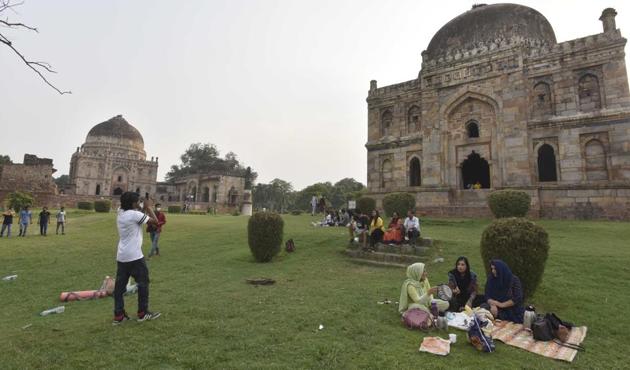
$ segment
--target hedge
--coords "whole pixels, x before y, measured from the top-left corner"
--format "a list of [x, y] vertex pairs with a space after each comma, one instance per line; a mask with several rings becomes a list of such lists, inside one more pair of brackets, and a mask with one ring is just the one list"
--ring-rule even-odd
[[415, 210], [416, 203], [415, 202], [415, 198], [412, 194], [408, 193], [392, 193], [385, 196], [383, 200], [383, 208], [387, 216], [391, 217], [395, 211], [399, 216], [404, 217], [409, 210]]
[[362, 197], [358, 199], [357, 198], [356, 205], [357, 209], [363, 213], [370, 215], [375, 208], [376, 210], [376, 203], [375, 199], [368, 197]]
[[77, 202], [77, 208], [83, 210], [94, 210], [94, 203], [92, 202], [84, 201], [81, 201]]
[[513, 273], [519, 277], [522, 283], [525, 296], [529, 296], [536, 290], [542, 279], [550, 246], [547, 232], [540, 226], [523, 218], [504, 218], [496, 220], [483, 231], [481, 242], [481, 255], [485, 265], [487, 273], [490, 274], [490, 259], [501, 259], [509, 266]]
[[280, 252], [283, 238], [284, 221], [279, 214], [268, 212], [259, 212], [250, 217], [248, 223], [248, 242], [251, 253], [257, 262], [268, 262]]
[[182, 207], [177, 205], [170, 205], [172, 206], [168, 206], [167, 211], [169, 213], [181, 213], [182, 209]]
[[492, 192], [488, 198], [488, 204], [490, 209], [496, 218], [515, 217], [525, 217], [530, 209], [531, 197], [526, 192], [506, 189]]
[[93, 205], [96, 212], [108, 213], [111, 209], [111, 201], [107, 200], [96, 200]]

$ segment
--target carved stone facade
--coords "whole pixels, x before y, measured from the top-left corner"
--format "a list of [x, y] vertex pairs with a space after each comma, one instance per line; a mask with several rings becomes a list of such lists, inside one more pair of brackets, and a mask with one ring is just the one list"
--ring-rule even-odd
[[179, 178], [172, 182], [158, 183], [156, 195], [156, 199], [163, 204], [173, 204], [180, 205], [184, 203], [190, 205], [194, 209], [207, 209], [210, 207], [223, 211], [230, 209], [239, 209], [243, 200], [245, 181], [244, 177], [222, 174], [201, 174], [197, 175], [191, 175]]
[[[422, 55], [422, 66], [418, 78], [398, 84], [378, 88], [376, 81], [371, 81], [368, 96], [368, 190], [379, 202], [388, 192], [403, 191], [415, 193], [420, 210], [441, 215], [477, 215], [486, 213], [486, 196], [491, 189], [516, 188], [529, 192], [533, 199], [533, 216], [630, 219], [630, 95], [624, 57], [626, 40], [615, 26], [615, 9], [605, 9], [600, 18], [604, 26], [603, 33], [559, 43], [548, 20], [534, 9], [514, 4], [477, 5], [449, 22], [437, 32]], [[470, 190], [477, 185], [483, 189]]]
[[70, 167], [70, 185], [71, 193], [78, 195], [109, 196], [117, 196], [126, 191], [135, 191], [144, 195], [145, 193], [154, 194], [156, 190], [158, 159], [152, 157], [150, 161], [146, 160], [146, 155], [143, 138], [137, 129], [128, 123], [122, 116], [119, 115], [93, 127], [88, 134], [85, 143], [79, 147], [72, 156]]

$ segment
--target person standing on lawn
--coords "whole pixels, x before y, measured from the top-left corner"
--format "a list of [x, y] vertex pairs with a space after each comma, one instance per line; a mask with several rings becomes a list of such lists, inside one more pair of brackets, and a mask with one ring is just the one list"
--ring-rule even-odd
[[158, 222], [152, 208], [152, 203], [150, 199], [144, 199], [142, 204], [139, 193], [125, 192], [121, 196], [117, 219], [117, 225], [119, 236], [119, 241], [117, 249], [117, 269], [114, 293], [114, 315], [113, 324], [117, 325], [129, 319], [124, 308], [124, 295], [129, 278], [133, 276], [138, 288], [138, 322], [156, 319], [160, 316], [159, 312], [149, 312], [149, 272], [142, 251], [142, 228], [144, 224], [151, 224], [157, 226]]
[[57, 226], [56, 227], [56, 234], [59, 234], [59, 230], [61, 227], [61, 231], [62, 235], [65, 235], [65, 231], [66, 215], [65, 208], [62, 206], [56, 215]]
[[150, 234], [152, 245], [149, 255], [150, 258], [154, 255], [160, 256], [160, 254], [158, 242], [162, 231], [162, 227], [166, 222], [166, 218], [165, 214], [161, 210], [161, 204], [157, 203], [155, 206], [155, 215], [157, 219], [157, 225], [150, 225], [152, 224], [147, 225], [147, 230]]
[[47, 229], [50, 222], [50, 213], [47, 208], [48, 207], [43, 207], [42, 211], [39, 213], [38, 222], [38, 223], [40, 227], [40, 235], [43, 236], [47, 236]]
[[7, 230], [7, 238], [10, 237], [12, 224], [13, 224], [13, 218], [15, 214], [12, 207], [9, 207], [8, 209], [3, 212], [3, 221], [1, 230], [0, 235], [0, 237], [3, 237], [4, 235], [5, 230]]
[[19, 236], [24, 237], [26, 236], [27, 229], [29, 224], [32, 224], [32, 213], [29, 206], [25, 206], [24, 209], [21, 210], [19, 214], [20, 229]]

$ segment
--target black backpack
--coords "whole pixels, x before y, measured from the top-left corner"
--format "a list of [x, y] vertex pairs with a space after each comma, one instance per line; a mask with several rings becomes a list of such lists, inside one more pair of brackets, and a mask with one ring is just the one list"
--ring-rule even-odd
[[289, 253], [295, 251], [295, 245], [293, 239], [289, 239], [285, 244], [285, 250]]
[[584, 350], [583, 346], [570, 343], [566, 343], [568, 333], [574, 325], [573, 323], [563, 321], [558, 316], [553, 313], [548, 313], [544, 315], [538, 315], [532, 325], [531, 329], [535, 340], [542, 341], [553, 341], [557, 344], [578, 350]]

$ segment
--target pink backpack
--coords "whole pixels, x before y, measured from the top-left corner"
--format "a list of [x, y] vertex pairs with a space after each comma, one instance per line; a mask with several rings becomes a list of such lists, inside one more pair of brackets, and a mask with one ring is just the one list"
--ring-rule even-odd
[[415, 309], [410, 309], [403, 313], [402, 318], [403, 323], [407, 328], [412, 329], [427, 330], [431, 328], [433, 322], [429, 313], [417, 308], [413, 308]]

